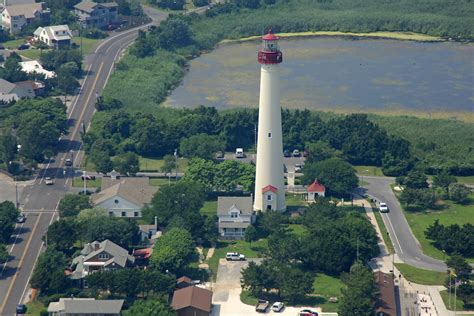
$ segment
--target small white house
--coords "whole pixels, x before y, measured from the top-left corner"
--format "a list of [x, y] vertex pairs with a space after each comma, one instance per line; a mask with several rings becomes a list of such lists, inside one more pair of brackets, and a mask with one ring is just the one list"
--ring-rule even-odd
[[217, 208], [217, 215], [219, 219], [218, 226], [219, 234], [221, 239], [243, 239], [245, 235], [245, 229], [255, 222], [255, 216], [252, 204], [252, 197], [248, 196], [249, 197], [218, 197]]
[[310, 202], [315, 202], [318, 197], [325, 197], [325, 186], [318, 182], [317, 178], [307, 189], [307, 201]]
[[10, 5], [7, 3], [3, 9], [0, 9], [0, 22], [3, 27], [4, 28], [9, 30], [11, 34], [16, 34], [20, 32], [24, 26], [29, 24], [44, 21], [42, 22], [49, 20], [50, 11], [46, 8], [46, 4], [43, 2], [38, 3], [16, 4]]
[[262, 189], [263, 200], [263, 204], [264, 208], [261, 210], [277, 210], [277, 195], [278, 189], [272, 185], [268, 185]]
[[37, 42], [42, 42], [50, 47], [57, 48], [69, 48], [71, 44], [72, 34], [68, 26], [69, 25], [58, 25], [56, 26], [38, 27], [34, 33], [34, 37]]
[[48, 79], [56, 77], [56, 73], [53, 71], [49, 71], [43, 68], [41, 64], [36, 60], [33, 60], [29, 61], [25, 61], [19, 62], [23, 72], [25, 72], [29, 74], [36, 73], [45, 75], [45, 79]]
[[94, 195], [91, 200], [96, 207], [106, 209], [111, 216], [134, 218], [141, 218], [141, 209], [147, 204], [151, 202], [153, 195], [157, 192], [158, 188], [149, 185], [149, 178], [145, 177], [110, 178], [103, 177], [101, 186], [102, 191]]

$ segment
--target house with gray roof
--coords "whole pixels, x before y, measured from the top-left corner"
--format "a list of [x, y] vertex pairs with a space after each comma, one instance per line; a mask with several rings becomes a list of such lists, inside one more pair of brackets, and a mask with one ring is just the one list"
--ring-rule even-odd
[[122, 269], [128, 267], [134, 266], [134, 257], [129, 254], [127, 250], [121, 247], [109, 240], [105, 240], [101, 242], [95, 241], [91, 243], [87, 243], [81, 251], [79, 256], [75, 257], [72, 262], [71, 269], [70, 278], [74, 280], [81, 280], [91, 273], [99, 271], [106, 271]]
[[42, 2], [38, 3], [34, 3], [7, 5], [1, 10], [0, 15], [0, 23], [4, 28], [9, 30], [11, 34], [16, 34], [20, 32], [24, 26], [33, 23], [40, 22], [45, 23], [49, 20], [50, 14], [50, 10], [46, 6], [46, 2]]
[[58, 302], [51, 302], [48, 307], [48, 312], [49, 316], [120, 316], [120, 315], [124, 301], [123, 299], [115, 300], [95, 300], [95, 298], [60, 298]]
[[246, 228], [255, 222], [255, 214], [253, 210], [252, 200], [251, 196], [232, 196], [228, 197], [218, 197], [217, 205], [218, 227], [220, 238], [228, 240], [243, 239], [245, 235]]
[[55, 49], [62, 48], [69, 48], [71, 44], [72, 37], [73, 37], [68, 25], [55, 25], [57, 26], [38, 27], [33, 34], [34, 34], [35, 41], [44, 43], [50, 47], [57, 48]]
[[150, 185], [148, 177], [127, 177], [121, 178], [109, 177], [103, 177], [101, 187], [102, 191], [92, 196], [91, 201], [96, 206], [107, 210], [111, 216], [134, 218], [141, 218], [141, 209], [146, 205], [151, 202], [153, 196], [158, 190], [158, 188]]
[[22, 82], [12, 83], [6, 80], [0, 78], [0, 101], [7, 103], [21, 99], [26, 98], [33, 98], [36, 96], [35, 91], [35, 86], [28, 83], [35, 83], [32, 81], [26, 81]]
[[79, 3], [74, 6], [76, 15], [82, 28], [105, 28], [118, 22], [118, 4], [115, 2], [110, 2], [98, 3], [91, 1], [86, 0]]

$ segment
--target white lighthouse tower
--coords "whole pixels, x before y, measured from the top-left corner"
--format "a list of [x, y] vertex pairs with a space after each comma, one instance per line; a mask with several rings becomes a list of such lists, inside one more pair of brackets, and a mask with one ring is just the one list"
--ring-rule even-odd
[[260, 211], [272, 210], [281, 211], [286, 210], [285, 199], [282, 134], [279, 77], [279, 65], [282, 61], [282, 52], [279, 50], [278, 43], [279, 38], [270, 32], [262, 37], [262, 47], [258, 53], [258, 61], [261, 65], [260, 97], [259, 102], [258, 138], [257, 149], [256, 176], [254, 209]]

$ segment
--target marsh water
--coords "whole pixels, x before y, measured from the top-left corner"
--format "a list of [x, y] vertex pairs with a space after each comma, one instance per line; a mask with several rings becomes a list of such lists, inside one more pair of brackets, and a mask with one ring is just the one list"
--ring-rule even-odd
[[[281, 106], [293, 108], [328, 109], [384, 110], [445, 111], [474, 111], [474, 45], [450, 42], [426, 43], [408, 41], [364, 39], [357, 40], [346, 38], [315, 37], [280, 40], [280, 46], [283, 52], [284, 61], [281, 65]], [[180, 86], [175, 89], [166, 101], [166, 105], [174, 107], [194, 107], [198, 105], [214, 106], [220, 109], [239, 107], [257, 106], [258, 102], [260, 68], [256, 60], [259, 41], [225, 44], [191, 61], [189, 70]]]

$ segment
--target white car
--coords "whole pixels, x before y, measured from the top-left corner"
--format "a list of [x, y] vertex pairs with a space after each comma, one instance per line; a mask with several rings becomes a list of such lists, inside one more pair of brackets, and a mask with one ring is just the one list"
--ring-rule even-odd
[[284, 303], [280, 302], [275, 302], [272, 306], [272, 308], [271, 306], [272, 311], [276, 312], [280, 312], [284, 307]]
[[302, 168], [302, 165], [300, 164], [295, 164], [295, 170], [294, 168], [295, 172], [301, 172]]
[[53, 179], [50, 177], [45, 177], [44, 180], [46, 185], [53, 185], [54, 183]]
[[379, 205], [379, 211], [383, 213], [388, 212], [389, 212], [389, 209], [386, 203], [382, 202]]
[[227, 253], [226, 254], [226, 260], [229, 261], [244, 261], [245, 259], [245, 255], [241, 254], [237, 252], [229, 252]]

